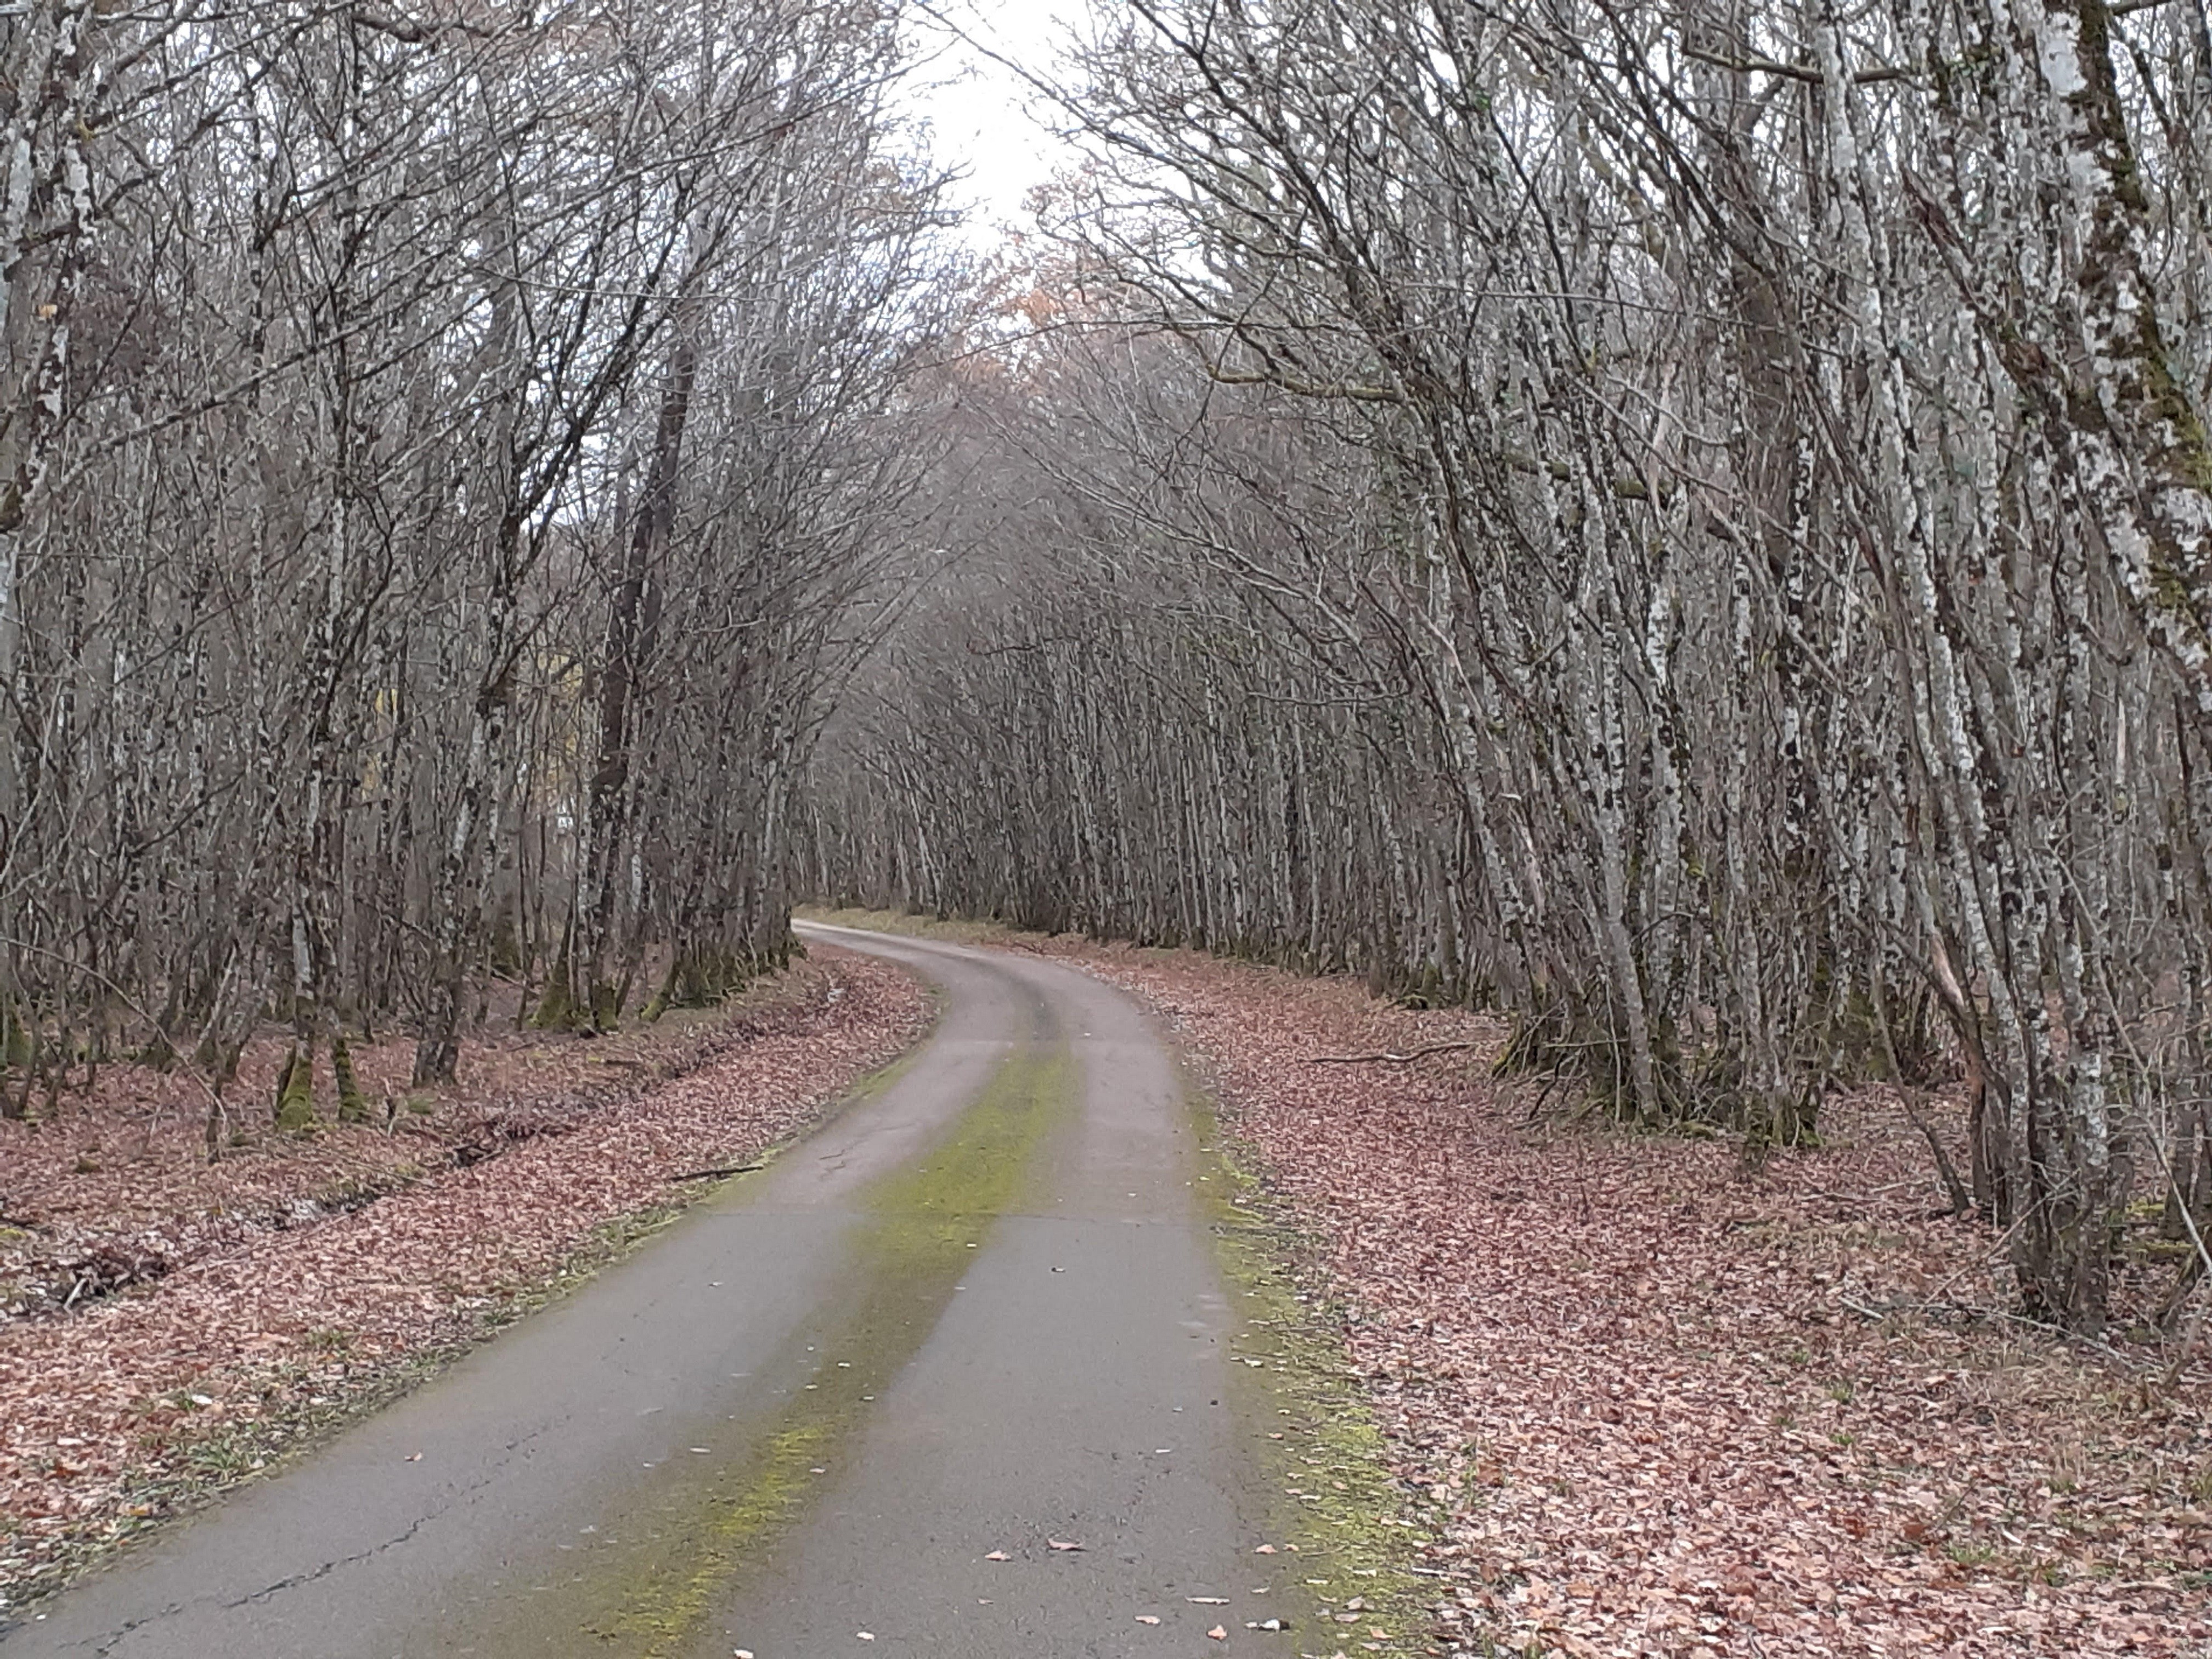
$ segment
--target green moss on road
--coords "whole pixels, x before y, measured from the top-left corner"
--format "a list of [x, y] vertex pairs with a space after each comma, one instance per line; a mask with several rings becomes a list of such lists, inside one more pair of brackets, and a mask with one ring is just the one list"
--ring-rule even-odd
[[1018, 1049], [938, 1145], [914, 1163], [881, 1178], [866, 1194], [839, 1290], [824, 1299], [825, 1315], [796, 1335], [779, 1370], [796, 1379], [775, 1408], [717, 1427], [696, 1457], [664, 1467], [601, 1527], [613, 1539], [575, 1579], [536, 1598], [526, 1630], [502, 1630], [481, 1652], [545, 1651], [562, 1639], [582, 1638], [610, 1659], [661, 1659], [691, 1650], [706, 1623], [801, 1513], [880, 1396], [922, 1346], [997, 1220], [1023, 1199], [1036, 1152], [1072, 1102], [1072, 1079], [1064, 1053], [1057, 1048]]

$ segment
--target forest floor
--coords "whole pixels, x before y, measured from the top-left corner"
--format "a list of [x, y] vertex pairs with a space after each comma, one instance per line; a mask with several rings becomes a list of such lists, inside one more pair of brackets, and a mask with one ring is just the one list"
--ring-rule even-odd
[[[1492, 1075], [1504, 1027], [1486, 1016], [1401, 1009], [1358, 986], [1202, 957], [846, 915], [833, 918], [1046, 951], [1141, 995], [1165, 1017], [1210, 1080], [1254, 1170], [1320, 1240], [1323, 1270], [1420, 1529], [1413, 1569], [1434, 1583], [1440, 1644], [1459, 1652], [1589, 1656], [2153, 1655], [2212, 1655], [2212, 1371], [2199, 1359], [2178, 1369], [2146, 1329], [2099, 1350], [2019, 1322], [1996, 1241], [1974, 1223], [1948, 1218], [1927, 1146], [1893, 1096], [1869, 1089], [1824, 1107], [1821, 1146], [1749, 1163], [1731, 1142], [1631, 1133], [1570, 1115], [1535, 1083]], [[2122, 1304], [2136, 1313], [2173, 1282], [2174, 1263], [2144, 1252], [2123, 1276]], [[1455, 1043], [1414, 1062], [1316, 1063], [1319, 1057], [1401, 1054]], [[1958, 1103], [1938, 1103], [1939, 1127], [1963, 1141]]]
[[929, 998], [916, 981], [879, 961], [825, 948], [725, 1006], [595, 1039], [514, 1031], [468, 1044], [456, 1089], [408, 1093], [411, 1045], [398, 1040], [356, 1047], [356, 1067], [386, 1125], [279, 1135], [268, 1127], [281, 1040], [255, 1045], [232, 1092], [238, 1133], [212, 1164], [204, 1158], [205, 1096], [184, 1077], [115, 1066], [43, 1121], [0, 1123], [0, 1607], [54, 1588], [89, 1556], [317, 1439], [602, 1262], [712, 1185], [690, 1172], [742, 1163], [794, 1134], [854, 1083], [909, 1046], [929, 1021]]

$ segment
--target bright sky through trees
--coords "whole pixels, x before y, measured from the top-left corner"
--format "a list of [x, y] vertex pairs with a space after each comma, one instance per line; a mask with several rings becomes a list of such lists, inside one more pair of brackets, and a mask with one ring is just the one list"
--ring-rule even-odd
[[1012, 64], [1042, 74], [1050, 69], [1075, 7], [1060, 0], [952, 0], [935, 9], [939, 22], [922, 25], [919, 36], [933, 56], [917, 77], [913, 100], [916, 113], [931, 125], [937, 159], [966, 173], [957, 196], [975, 210], [972, 231], [979, 241], [995, 240], [1001, 225], [1028, 226], [1024, 196], [1065, 163], [1069, 151], [1050, 129], [1050, 116]]

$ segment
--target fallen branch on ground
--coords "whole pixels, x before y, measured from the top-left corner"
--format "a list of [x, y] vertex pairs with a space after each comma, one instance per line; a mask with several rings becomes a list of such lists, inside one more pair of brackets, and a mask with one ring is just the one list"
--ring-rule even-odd
[[1440, 1053], [1470, 1050], [1492, 1046], [1490, 1040], [1433, 1043], [1403, 1054], [1388, 1052], [1358, 1054], [1331, 1055], [1315, 1055], [1304, 1057], [1306, 1064], [1368, 1064], [1374, 1063], [1407, 1064]]
[[1950, 1198], [1950, 1207], [1929, 1218], [1967, 1215], [1975, 1206], [1935, 1130], [1908, 1093], [1899, 1090], [1898, 1098], [1910, 1123], [1924, 1139], [1933, 1154], [1939, 1175]]
[[675, 1174], [668, 1178], [676, 1181], [684, 1181], [725, 1178], [744, 1173], [758, 1171], [767, 1167], [765, 1162], [757, 1162], [743, 1165], [706, 1169]]

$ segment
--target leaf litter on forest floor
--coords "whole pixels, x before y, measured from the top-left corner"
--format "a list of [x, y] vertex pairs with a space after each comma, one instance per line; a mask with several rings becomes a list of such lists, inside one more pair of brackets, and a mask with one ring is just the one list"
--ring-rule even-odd
[[[0, 1155], [15, 1215], [28, 1208], [51, 1232], [79, 1240], [137, 1231], [163, 1238], [179, 1263], [157, 1282], [58, 1315], [0, 1320], [0, 1604], [50, 1587], [68, 1563], [157, 1517], [168, 1493], [224, 1485], [265, 1464], [295, 1417], [322, 1420], [530, 1303], [601, 1231], [702, 1190], [677, 1178], [706, 1158], [739, 1162], [794, 1133], [851, 1084], [909, 1045], [928, 1023], [928, 996], [911, 976], [878, 960], [817, 945], [814, 956], [722, 1012], [599, 1040], [473, 1043], [464, 1058], [462, 1090], [383, 1130], [328, 1127], [307, 1140], [270, 1134], [212, 1166], [197, 1156], [197, 1133], [160, 1106], [158, 1078], [135, 1106], [117, 1066], [94, 1101], [66, 1102], [54, 1123], [0, 1125]], [[136, 1148], [87, 1184], [56, 1153], [96, 1134], [101, 1146]], [[500, 1135], [497, 1155], [458, 1163], [451, 1146], [489, 1124], [546, 1131]], [[347, 1206], [318, 1200], [345, 1180], [373, 1188], [374, 1201]], [[402, 1065], [402, 1056], [362, 1048], [356, 1063], [366, 1079]], [[609, 1088], [599, 1057], [618, 1050], [623, 1081]], [[271, 1214], [289, 1218], [281, 1228], [251, 1221]]]
[[[1985, 1229], [1931, 1216], [1942, 1191], [1905, 1103], [1870, 1088], [1828, 1103], [1821, 1146], [1747, 1167], [1735, 1145], [1558, 1123], [1531, 1114], [1534, 1088], [1492, 1075], [1504, 1026], [1474, 1012], [1412, 1011], [1370, 998], [1360, 986], [1181, 952], [1022, 938], [1018, 946], [1079, 964], [1159, 1009], [1217, 1087], [1226, 1127], [1323, 1244], [1350, 1353], [1386, 1432], [1408, 1506], [1443, 1515], [1440, 1531], [1407, 1534], [1414, 1564], [1437, 1585], [1433, 1640], [1456, 1651], [1607, 1656], [2145, 1655], [2198, 1659], [2212, 1650], [2212, 1381], [2199, 1361], [2163, 1392], [2141, 1370], [2019, 1323], [1999, 1249]], [[1939, 1104], [1955, 1143], [1964, 1113], [1956, 1100]], [[1315, 1055], [1376, 1056], [1368, 1063], [1311, 1064]]]

